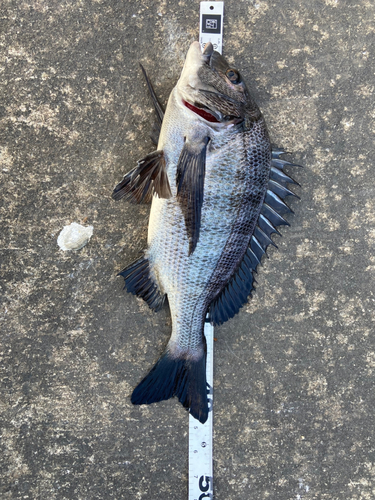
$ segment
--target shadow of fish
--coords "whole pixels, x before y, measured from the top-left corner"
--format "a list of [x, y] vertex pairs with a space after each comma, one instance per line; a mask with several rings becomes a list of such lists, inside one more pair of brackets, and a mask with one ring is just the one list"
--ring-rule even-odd
[[134, 404], [148, 404], [175, 397], [203, 424], [208, 416], [206, 381], [206, 345], [203, 330], [206, 316], [216, 326], [233, 317], [247, 301], [254, 287], [254, 274], [277, 226], [288, 224], [283, 215], [291, 211], [283, 201], [286, 196], [294, 194], [286, 186], [295, 182], [282, 171], [288, 163], [280, 158], [284, 150], [272, 150], [266, 126], [260, 110], [250, 95], [240, 75], [209, 43], [202, 54], [199, 42], [194, 42], [189, 49], [179, 81], [171, 93], [165, 115], [145, 74], [159, 120], [160, 134], [156, 151], [146, 156], [115, 188], [112, 197], [117, 200], [123, 197], [132, 202], [141, 203], [152, 201], [148, 234], [148, 247], [143, 256], [120, 272], [128, 291], [144, 299], [153, 310], [160, 310], [167, 296], [172, 319], [172, 334], [164, 353], [156, 364], [135, 389], [131, 399]]

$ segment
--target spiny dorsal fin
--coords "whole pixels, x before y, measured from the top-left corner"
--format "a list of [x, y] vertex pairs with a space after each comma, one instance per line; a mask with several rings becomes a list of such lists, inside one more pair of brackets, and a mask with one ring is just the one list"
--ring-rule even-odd
[[177, 197], [184, 215], [186, 228], [189, 240], [189, 256], [193, 253], [196, 247], [198, 241], [201, 221], [201, 210], [203, 202], [206, 155], [206, 149], [209, 139], [205, 137], [199, 147], [195, 146], [193, 151], [188, 141], [186, 141], [180, 155], [177, 167], [176, 184], [177, 182]]
[[222, 291], [210, 305], [209, 310], [209, 319], [213, 325], [220, 325], [234, 316], [247, 301], [253, 290], [255, 281], [254, 275], [269, 244], [276, 246], [270, 237], [274, 233], [281, 234], [277, 231], [276, 226], [289, 224], [281, 215], [292, 212], [283, 201], [288, 195], [297, 196], [285, 186], [289, 184], [297, 184], [294, 180], [282, 172], [285, 165], [294, 165], [278, 158], [286, 151], [275, 149], [272, 154], [270, 179], [266, 196], [253, 234], [248, 248], [236, 271]]
[[170, 198], [171, 192], [165, 165], [165, 160], [163, 151], [154, 151], [138, 162], [138, 166], [125, 175], [123, 179], [115, 188], [112, 194], [113, 199], [118, 200], [124, 197], [129, 201], [136, 203], [146, 203], [150, 202], [154, 193], [161, 198]]

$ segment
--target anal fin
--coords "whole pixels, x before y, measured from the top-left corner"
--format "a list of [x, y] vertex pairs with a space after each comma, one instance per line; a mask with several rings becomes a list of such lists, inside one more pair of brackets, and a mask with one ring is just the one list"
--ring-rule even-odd
[[158, 286], [150, 276], [149, 260], [142, 256], [117, 274], [120, 275], [125, 279], [125, 287], [127, 291], [142, 298], [146, 301], [150, 308], [156, 311], [160, 310], [165, 300], [166, 295], [161, 292]]

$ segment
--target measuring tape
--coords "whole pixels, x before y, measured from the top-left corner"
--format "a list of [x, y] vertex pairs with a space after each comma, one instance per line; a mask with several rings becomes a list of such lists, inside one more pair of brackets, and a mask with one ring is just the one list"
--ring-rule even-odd
[[[188, 500], [201, 500], [207, 498], [213, 499], [213, 345], [214, 341], [213, 334], [214, 330], [212, 325], [208, 322], [205, 322], [204, 333], [206, 340], [207, 349], [206, 366], [207, 394], [209, 411], [207, 421], [203, 424], [189, 414], [189, 473]], [[211, 42], [215, 50], [222, 53], [223, 28], [224, 2], [220, 1], [214, 2], [209, 2], [205, 1], [200, 3], [200, 31], [199, 40], [202, 52], [206, 43]]]
[[213, 326], [206, 321], [204, 329], [207, 347], [206, 368], [208, 406], [209, 411], [207, 421], [203, 424], [189, 414], [189, 500], [201, 500], [205, 498], [213, 498], [213, 397]]
[[223, 29], [224, 1], [219, 1], [209, 2], [205, 1], [200, 3], [200, 31], [199, 40], [202, 49], [202, 51], [206, 43], [211, 42], [215, 50], [222, 54]]

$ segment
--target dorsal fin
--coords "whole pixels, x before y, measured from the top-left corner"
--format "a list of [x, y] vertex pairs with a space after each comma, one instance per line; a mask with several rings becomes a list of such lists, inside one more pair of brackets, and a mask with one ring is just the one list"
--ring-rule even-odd
[[272, 233], [281, 234], [277, 231], [276, 226], [289, 224], [281, 215], [292, 212], [288, 206], [283, 202], [286, 196], [297, 196], [285, 186], [289, 184], [297, 184], [293, 179], [282, 172], [285, 165], [294, 165], [278, 158], [286, 151], [275, 149], [272, 153], [270, 180], [268, 186], [267, 192], [254, 232], [251, 237], [249, 246], [236, 271], [224, 288], [209, 306], [209, 320], [214, 325], [220, 325], [234, 316], [247, 301], [253, 290], [255, 282], [254, 275], [269, 244], [275, 245], [271, 238]]

